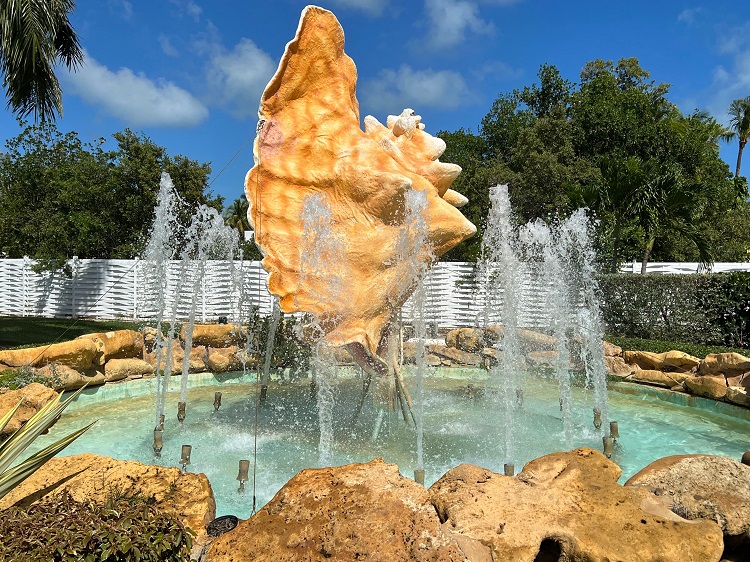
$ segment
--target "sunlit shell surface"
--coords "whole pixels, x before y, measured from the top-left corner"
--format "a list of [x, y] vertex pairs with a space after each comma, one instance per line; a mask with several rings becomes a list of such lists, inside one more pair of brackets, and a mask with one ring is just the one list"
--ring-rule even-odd
[[[310, 5], [303, 11], [295, 39], [288, 43], [278, 69], [263, 94], [259, 114], [264, 123], [254, 143], [255, 166], [248, 172], [245, 185], [257, 243], [264, 254], [263, 265], [269, 274], [269, 290], [279, 297], [283, 312], [307, 311], [316, 314], [327, 340], [333, 345], [360, 344], [368, 354], [376, 354], [384, 329], [413, 290], [414, 282], [399, 264], [397, 242], [403, 229], [406, 193], [412, 189], [426, 192], [427, 247], [413, 248], [412, 254], [423, 262], [433, 260], [476, 232], [476, 228], [455, 208], [467, 202], [464, 197], [448, 188], [460, 171], [460, 167], [437, 161], [445, 149], [445, 142], [424, 132], [420, 118], [407, 109], [398, 117], [389, 116], [386, 127], [369, 115], [364, 121], [365, 131], [360, 128], [359, 106], [355, 94], [357, 71], [352, 59], [344, 53], [344, 32], [333, 13]], [[336, 251], [318, 252], [319, 264], [305, 266], [307, 256], [316, 249], [321, 233], [311, 234], [308, 218], [303, 217], [308, 202], [314, 199], [325, 204], [328, 211], [324, 230], [328, 231]], [[337, 289], [331, 290], [333, 278]]]

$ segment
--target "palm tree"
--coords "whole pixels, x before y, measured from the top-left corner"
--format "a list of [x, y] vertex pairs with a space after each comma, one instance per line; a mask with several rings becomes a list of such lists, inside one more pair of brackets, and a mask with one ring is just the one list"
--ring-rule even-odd
[[241, 239], [244, 241], [245, 237], [245, 232], [251, 230], [251, 228], [248, 217], [249, 204], [245, 194], [242, 194], [239, 198], [234, 200], [231, 206], [230, 206], [224, 211], [223, 215], [226, 225], [235, 228], [239, 231]]
[[739, 142], [739, 146], [736, 166], [735, 177], [739, 178], [741, 169], [742, 154], [750, 136], [750, 96], [744, 98], [734, 100], [731, 104], [728, 113], [730, 116], [730, 125], [721, 136], [722, 140], [729, 142], [737, 138]]
[[36, 121], [55, 120], [55, 113], [62, 114], [62, 93], [59, 82], [54, 72], [55, 65], [61, 61], [68, 69], [76, 69], [83, 62], [83, 54], [76, 34], [68, 18], [75, 5], [75, 0], [0, 0], [0, 70], [3, 75], [3, 84], [8, 100], [7, 106], [22, 118], [32, 113]]

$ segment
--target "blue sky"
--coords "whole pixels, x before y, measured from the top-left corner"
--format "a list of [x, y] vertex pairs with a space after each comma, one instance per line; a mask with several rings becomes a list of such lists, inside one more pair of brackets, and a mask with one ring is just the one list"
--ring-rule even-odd
[[[750, 3], [715, 0], [699, 2], [620, 0], [563, 1], [555, 0], [327, 0], [317, 4], [335, 12], [346, 33], [346, 51], [354, 60], [360, 73], [357, 91], [362, 117], [370, 113], [384, 123], [386, 117], [410, 106], [422, 116], [428, 132], [466, 128], [475, 131], [497, 95], [533, 83], [541, 63], [555, 64], [565, 78], [575, 82], [585, 62], [599, 58], [615, 61], [623, 57], [637, 57], [655, 81], [672, 84], [669, 99], [687, 113], [698, 107], [726, 123], [726, 110], [733, 99], [750, 95]], [[61, 69], [65, 111], [57, 126], [63, 131], [77, 131], [85, 142], [110, 135], [127, 127], [143, 132], [170, 152], [213, 164], [212, 189], [230, 201], [241, 194], [245, 172], [252, 166], [251, 139], [254, 135], [260, 94], [275, 70], [287, 42], [293, 37], [305, 2], [296, 0], [233, 1], [229, 0], [78, 0], [72, 19], [86, 53], [85, 66], [73, 74]], [[0, 112], [0, 142], [21, 132], [11, 112]], [[722, 156], [734, 170], [737, 148], [735, 144], [722, 146]]]

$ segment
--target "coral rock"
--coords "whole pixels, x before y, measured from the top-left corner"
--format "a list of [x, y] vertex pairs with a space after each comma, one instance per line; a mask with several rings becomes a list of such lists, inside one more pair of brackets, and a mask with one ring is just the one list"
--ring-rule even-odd
[[341, 560], [364, 560], [458, 562], [466, 559], [457, 544], [446, 539], [442, 532], [440, 522], [424, 487], [400, 475], [397, 466], [378, 459], [365, 464], [352, 464], [340, 467], [304, 470], [287, 483], [268, 504], [249, 520], [241, 522], [236, 528], [212, 541], [206, 562], [271, 561], [275, 562]]
[[[730, 458], [710, 455], [677, 455], [663, 458], [652, 463], [633, 476], [626, 482], [626, 486], [640, 486], [660, 495], [675, 513], [688, 519], [706, 519], [719, 522], [729, 542], [736, 542], [745, 534], [750, 543], [750, 493], [750, 467]], [[747, 548], [746, 553], [750, 552], [750, 544], [746, 544]]]
[[721, 373], [729, 376], [742, 374], [750, 371], [750, 358], [744, 356], [740, 354], [732, 352], [733, 353], [720, 353], [707, 355], [700, 365], [699, 374], [714, 374]]
[[87, 369], [91, 366], [98, 349], [92, 341], [87, 339], [78, 339], [39, 347], [0, 351], [0, 362], [13, 367], [29, 366], [34, 367], [40, 367], [52, 363], [66, 365], [79, 371]]
[[94, 342], [98, 351], [95, 361], [98, 365], [103, 365], [111, 359], [136, 358], [142, 357], [144, 345], [144, 336], [140, 332], [132, 330], [117, 330], [104, 333], [85, 334], [76, 339], [88, 339]]
[[16, 390], [10, 390], [0, 394], [0, 418], [17, 405], [20, 400], [24, 400], [21, 406], [15, 413], [0, 435], [0, 443], [6, 437], [13, 433], [29, 420], [32, 416], [58, 394], [50, 388], [38, 383], [33, 383]]
[[123, 461], [87, 453], [73, 456], [54, 458], [0, 500], [0, 510], [16, 505], [23, 506], [39, 500], [48, 495], [65, 489], [69, 491], [74, 499], [81, 501], [88, 500], [104, 503], [109, 493], [116, 491], [126, 494], [138, 493], [155, 499], [157, 507], [175, 515], [188, 527], [199, 534], [204, 533], [206, 525], [215, 518], [216, 507], [213, 492], [205, 474], [181, 473], [180, 468], [145, 465], [136, 461]]
[[483, 544], [491, 549], [491, 560], [512, 560], [518, 562], [531, 562], [540, 560], [648, 562], [719, 561], [723, 546], [722, 533], [718, 524], [708, 521], [686, 521], [665, 508], [652, 493], [644, 489], [617, 485], [621, 470], [599, 452], [588, 449], [578, 449], [568, 453], [554, 453], [529, 462], [517, 477], [506, 477], [472, 465], [461, 465], [449, 471], [429, 489], [430, 496], [440, 515], [446, 535]]

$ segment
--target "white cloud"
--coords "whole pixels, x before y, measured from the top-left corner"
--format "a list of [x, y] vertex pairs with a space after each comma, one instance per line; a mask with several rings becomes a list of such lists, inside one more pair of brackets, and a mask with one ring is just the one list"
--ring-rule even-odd
[[243, 38], [230, 52], [217, 44], [211, 45], [212, 54], [206, 71], [206, 78], [212, 103], [226, 108], [237, 118], [256, 117], [261, 94], [276, 70], [277, 64], [250, 39]]
[[419, 113], [422, 107], [453, 108], [472, 101], [472, 96], [463, 78], [459, 73], [452, 71], [415, 70], [407, 65], [402, 65], [398, 70], [386, 69], [380, 71], [377, 78], [364, 82], [361, 88], [363, 105], [370, 111], [386, 114], [398, 114], [405, 108], [410, 107]]
[[692, 25], [694, 22], [697, 15], [701, 12], [701, 8], [691, 8], [683, 10], [678, 16], [677, 19], [678, 22], [687, 24], [688, 25]]
[[127, 68], [122, 68], [114, 73], [86, 53], [84, 65], [75, 73], [70, 72], [62, 75], [66, 85], [66, 92], [77, 95], [90, 104], [101, 108], [110, 115], [119, 118], [128, 126], [139, 127], [150, 126], [173, 127], [193, 127], [208, 118], [208, 109], [187, 91], [168, 81], [161, 79], [152, 80], [141, 73], [137, 74]]
[[707, 93], [709, 112], [719, 121], [727, 125], [729, 120], [727, 113], [728, 108], [733, 100], [746, 97], [750, 92], [750, 36], [750, 21], [732, 29], [724, 30], [719, 39], [718, 48], [727, 58], [725, 63], [714, 68], [712, 83]]
[[373, 16], [381, 15], [384, 10], [389, 1], [390, 0], [330, 0], [333, 4], [348, 8], [359, 9]]
[[186, 15], [192, 19], [197, 22], [199, 21], [202, 13], [202, 9], [197, 3], [192, 0], [170, 0], [172, 4], [176, 5], [180, 11], [180, 13]]
[[133, 11], [133, 7], [131, 2], [127, 0], [110, 0], [109, 4], [112, 10], [116, 10], [123, 19], [128, 20], [132, 19]]
[[475, 2], [467, 0], [425, 0], [425, 8], [430, 26], [427, 38], [428, 46], [437, 49], [445, 49], [455, 46], [463, 41], [467, 32], [483, 35], [493, 33], [493, 25], [479, 18], [479, 8]]
[[168, 37], [161, 32], [158, 36], [158, 41], [161, 48], [163, 52], [167, 55], [171, 57], [177, 57], [179, 54], [177, 50], [173, 45]]

